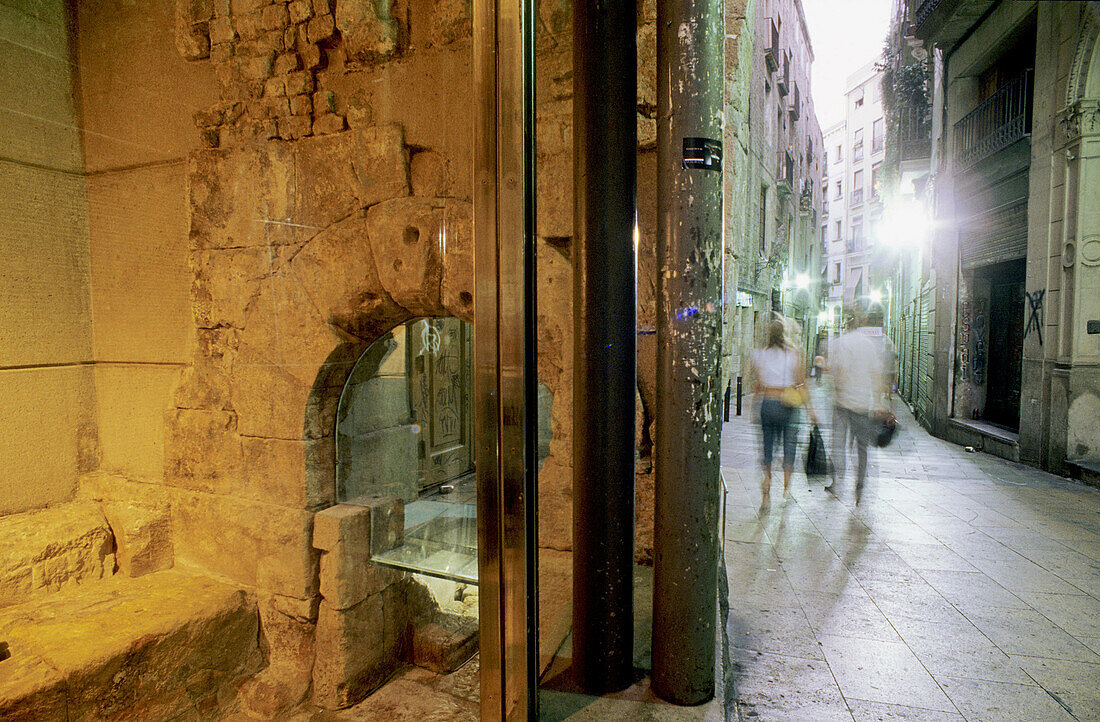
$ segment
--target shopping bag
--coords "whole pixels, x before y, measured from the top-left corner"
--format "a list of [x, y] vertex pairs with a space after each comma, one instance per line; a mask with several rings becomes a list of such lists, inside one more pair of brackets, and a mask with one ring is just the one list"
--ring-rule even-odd
[[827, 472], [827, 461], [824, 443], [818, 426], [814, 424], [811, 430], [805, 458], [805, 472], [808, 477], [815, 477], [824, 476]]

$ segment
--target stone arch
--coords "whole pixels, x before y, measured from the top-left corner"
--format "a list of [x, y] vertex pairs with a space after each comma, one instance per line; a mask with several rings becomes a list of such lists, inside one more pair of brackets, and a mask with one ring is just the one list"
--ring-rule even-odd
[[1070, 107], [1079, 100], [1100, 95], [1100, 61], [1096, 57], [1098, 49], [1096, 40], [1100, 34], [1100, 2], [1092, 0], [1086, 6], [1080, 35], [1067, 84], [1065, 106]]

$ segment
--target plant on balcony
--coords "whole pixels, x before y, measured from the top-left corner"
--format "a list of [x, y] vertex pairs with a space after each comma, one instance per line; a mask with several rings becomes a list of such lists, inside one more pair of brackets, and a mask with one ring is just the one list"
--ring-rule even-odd
[[903, 115], [916, 122], [917, 126], [923, 129], [931, 128], [931, 109], [932, 68], [928, 58], [916, 58], [908, 51], [906, 41], [898, 24], [893, 23], [885, 41], [882, 56], [876, 67], [882, 74], [882, 98], [886, 127], [886, 144], [883, 168], [883, 181], [885, 189], [896, 187], [900, 170]]

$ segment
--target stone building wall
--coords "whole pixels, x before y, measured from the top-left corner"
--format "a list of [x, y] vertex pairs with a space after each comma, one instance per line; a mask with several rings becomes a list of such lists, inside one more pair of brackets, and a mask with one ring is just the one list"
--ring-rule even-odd
[[0, 484], [0, 516], [71, 499], [80, 473], [94, 469], [97, 457], [96, 402], [94, 390], [88, 217], [78, 121], [79, 107], [73, 98], [77, 82], [72, 73], [66, 4], [60, 0], [0, 6], [0, 89], [4, 98], [0, 114], [0, 256], [0, 395], [0, 425], [6, 431], [0, 441], [3, 475]]

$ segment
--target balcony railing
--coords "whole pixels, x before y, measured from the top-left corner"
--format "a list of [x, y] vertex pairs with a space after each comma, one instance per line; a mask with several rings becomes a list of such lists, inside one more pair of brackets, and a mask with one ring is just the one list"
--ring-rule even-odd
[[916, 108], [910, 107], [904, 107], [900, 112], [898, 118], [899, 152], [900, 160], [904, 161], [925, 159], [931, 157], [931, 124], [925, 113]]
[[954, 159], [956, 172], [964, 170], [1002, 150], [1030, 134], [1031, 128], [1032, 71], [1028, 70], [1008, 81], [989, 98], [954, 125]]
[[769, 43], [765, 50], [764, 58], [769, 72], [775, 72], [779, 66], [779, 57], [780, 53], [779, 40], [779, 32], [778, 27], [774, 18], [770, 18], [766, 21], [768, 26], [767, 30]]
[[777, 174], [777, 183], [780, 187], [780, 189], [790, 193], [794, 186], [794, 160], [793, 155], [788, 149], [783, 149], [778, 152]]

